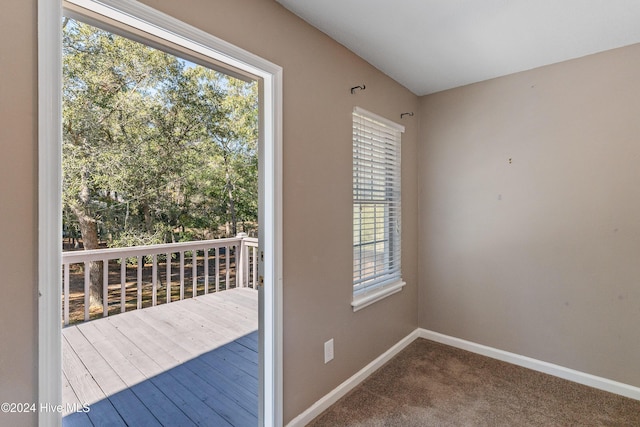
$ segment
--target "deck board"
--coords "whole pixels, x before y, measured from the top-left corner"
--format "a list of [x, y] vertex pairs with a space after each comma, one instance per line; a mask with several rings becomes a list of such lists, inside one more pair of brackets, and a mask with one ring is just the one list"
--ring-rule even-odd
[[[131, 314], [131, 319], [115, 316], [109, 318], [111, 324], [118, 329], [132, 341], [134, 342], [140, 351], [145, 354], [164, 370], [168, 368], [173, 367], [189, 359], [191, 355], [188, 351], [178, 344], [168, 340], [167, 337], [152, 327], [149, 327], [145, 321], [137, 317], [137, 313]], [[149, 370], [152, 367], [148, 366]]]
[[63, 401], [72, 406], [69, 407], [65, 425], [70, 427], [79, 426], [86, 426], [93, 425], [81, 404], [66, 375], [63, 372], [62, 379], [63, 384], [62, 397]]
[[[238, 361], [236, 357], [229, 359], [224, 357], [224, 355], [214, 352], [203, 355], [200, 359], [212, 368], [220, 372], [227, 378], [240, 384], [248, 390], [255, 394], [258, 392], [258, 379], [255, 375], [255, 369], [250, 369], [250, 372], [246, 372], [230, 362], [230, 360]], [[257, 362], [252, 365], [257, 366]]]
[[257, 332], [256, 334], [248, 335], [243, 336], [236, 340], [236, 342], [246, 347], [256, 353], [258, 352], [258, 337]]
[[70, 408], [86, 403], [91, 406], [88, 413], [70, 411], [64, 414], [63, 426], [122, 425], [191, 426], [195, 425], [256, 426], [258, 413], [257, 291], [249, 289], [234, 289], [120, 314], [63, 328], [63, 403]]
[[200, 374], [197, 374], [183, 364], [172, 371], [175, 378], [186, 387], [189, 387], [190, 391], [196, 395], [198, 399], [210, 407], [219, 414], [233, 426], [258, 426], [257, 414], [251, 414], [239, 405], [225, 393], [220, 393], [220, 391], [204, 380]]
[[203, 402], [194, 394], [191, 386], [186, 387], [181, 383], [177, 379], [175, 374], [164, 373], [159, 375], [152, 380], [157, 386], [163, 390], [168, 397], [186, 413], [188, 414], [190, 419], [194, 421], [194, 424], [204, 426], [233, 426], [227, 421], [214, 410]]
[[[63, 372], [79, 401], [83, 403], [93, 403], [87, 416], [94, 424], [98, 421], [103, 421], [102, 425], [126, 425], [104, 393], [93, 379], [83, 362], [70, 345], [65, 334], [63, 332]], [[62, 401], [66, 412], [69, 408], [66, 404], [71, 402]], [[67, 414], [65, 411], [65, 419]]]

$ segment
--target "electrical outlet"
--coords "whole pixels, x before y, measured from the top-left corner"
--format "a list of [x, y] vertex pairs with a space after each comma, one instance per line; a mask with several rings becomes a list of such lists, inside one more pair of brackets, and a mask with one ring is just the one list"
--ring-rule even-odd
[[324, 343], [324, 362], [325, 364], [332, 360], [334, 357], [334, 341], [335, 340], [331, 339]]

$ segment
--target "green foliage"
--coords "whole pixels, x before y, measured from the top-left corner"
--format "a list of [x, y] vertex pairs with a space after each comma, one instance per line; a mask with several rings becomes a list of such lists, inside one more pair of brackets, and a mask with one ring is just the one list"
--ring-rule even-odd
[[221, 227], [235, 233], [237, 223], [257, 224], [257, 177], [258, 103], [257, 86], [191, 63], [125, 38], [65, 17], [63, 28], [63, 199], [65, 230], [80, 230], [84, 234], [92, 232], [85, 225], [95, 221], [100, 241], [107, 241], [110, 246], [126, 246], [219, 236]]

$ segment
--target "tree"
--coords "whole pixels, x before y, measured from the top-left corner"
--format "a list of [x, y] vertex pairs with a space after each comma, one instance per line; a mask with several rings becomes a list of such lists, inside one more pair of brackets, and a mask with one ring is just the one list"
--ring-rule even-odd
[[[176, 64], [167, 56], [126, 39], [73, 20], [65, 19], [63, 30], [63, 165], [64, 181], [63, 204], [76, 216], [85, 250], [99, 248], [99, 223], [107, 224], [114, 219], [108, 217], [112, 207], [121, 203], [121, 195], [127, 192], [123, 184], [127, 182], [122, 175], [124, 163], [131, 157], [131, 149], [144, 141], [149, 130], [147, 105], [155, 102], [148, 89], [164, 80], [168, 74], [177, 70]], [[101, 264], [93, 261], [90, 266], [91, 274], [91, 304], [100, 303]]]
[[[214, 150], [218, 153], [220, 162], [215, 170], [222, 171], [224, 193], [219, 195], [224, 202], [225, 212], [224, 217], [228, 235], [236, 236], [238, 219], [255, 221], [257, 217], [257, 173], [258, 163], [257, 152], [258, 130], [257, 124], [258, 116], [258, 98], [256, 85], [248, 85], [244, 82], [222, 75], [215, 79], [209, 79], [207, 81], [221, 85], [225, 88], [225, 94], [220, 105], [216, 107], [224, 112], [221, 120], [205, 120], [205, 126], [208, 140], [214, 145]], [[205, 88], [205, 95], [215, 92], [216, 87], [212, 85]]]
[[[63, 26], [63, 201], [65, 229], [79, 228], [84, 249], [96, 249], [102, 244], [116, 246], [169, 242], [218, 233], [218, 226], [225, 225], [235, 236], [239, 219], [257, 224], [257, 86], [255, 82], [248, 83], [191, 63], [125, 38], [65, 17]], [[91, 304], [101, 304], [101, 280], [100, 263], [91, 263]]]

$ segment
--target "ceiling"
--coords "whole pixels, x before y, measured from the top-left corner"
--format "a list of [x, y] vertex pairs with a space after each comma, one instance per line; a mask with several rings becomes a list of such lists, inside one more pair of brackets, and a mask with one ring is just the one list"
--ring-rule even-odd
[[640, 42], [640, 0], [321, 0], [276, 0], [282, 5], [345, 46], [419, 96], [595, 53]]

